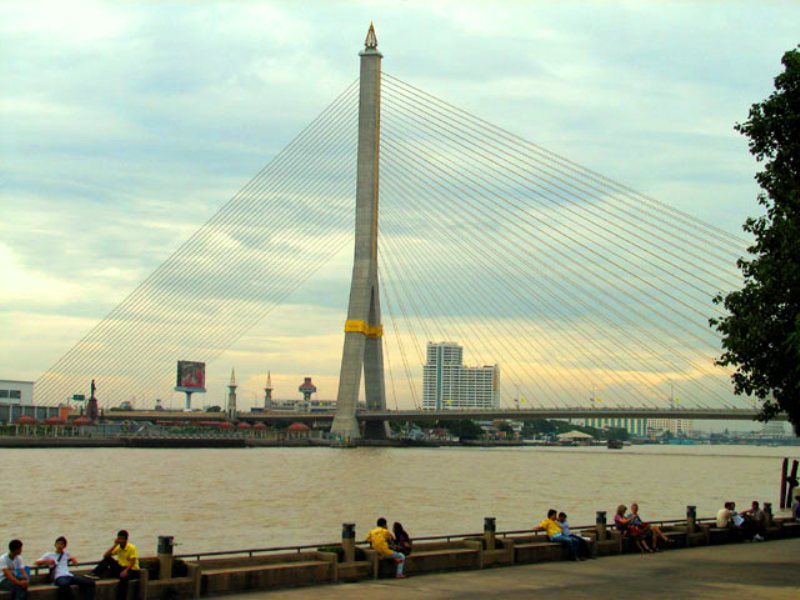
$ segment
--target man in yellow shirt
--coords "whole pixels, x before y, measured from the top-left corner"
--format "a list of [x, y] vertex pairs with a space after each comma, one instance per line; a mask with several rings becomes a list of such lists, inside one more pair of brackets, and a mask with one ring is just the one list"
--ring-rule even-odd
[[132, 579], [140, 579], [140, 569], [136, 547], [128, 541], [129, 535], [126, 530], [120, 530], [112, 546], [104, 554], [103, 559], [88, 576], [98, 578], [107, 572], [113, 577], [119, 578], [116, 593], [116, 600], [126, 600], [128, 583]]
[[570, 558], [576, 561], [580, 560], [578, 553], [578, 545], [576, 540], [569, 536], [564, 535], [562, 528], [556, 519], [558, 512], [554, 509], [550, 509], [547, 514], [547, 518], [540, 522], [540, 524], [532, 530], [537, 531], [545, 531], [550, 541], [556, 542], [562, 544], [567, 550]]
[[396, 564], [396, 578], [404, 578], [403, 570], [406, 556], [403, 553], [395, 551], [390, 546], [390, 542], [394, 541], [394, 537], [387, 527], [387, 522], [385, 518], [379, 518], [377, 521], [377, 527], [370, 531], [367, 535], [366, 540], [381, 558], [390, 558], [394, 560]]

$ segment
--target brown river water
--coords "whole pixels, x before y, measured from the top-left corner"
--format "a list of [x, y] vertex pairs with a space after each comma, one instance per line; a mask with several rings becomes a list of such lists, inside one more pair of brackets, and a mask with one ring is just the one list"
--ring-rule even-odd
[[342, 522], [356, 522], [357, 538], [363, 538], [378, 516], [401, 521], [412, 536], [480, 532], [484, 516], [496, 516], [498, 530], [526, 529], [539, 522], [549, 506], [567, 512], [572, 525], [594, 524], [595, 510], [608, 510], [610, 520], [617, 504], [637, 501], [645, 519], [684, 518], [686, 504], [696, 504], [699, 517], [713, 516], [724, 500], [732, 499], [742, 508], [753, 499], [777, 503], [782, 457], [800, 458], [799, 447], [707, 446], [638, 446], [617, 450], [601, 448], [499, 448], [340, 449], [312, 448], [188, 449], [2, 449], [0, 494], [2, 546], [15, 536], [25, 541], [24, 555], [29, 562], [50, 549], [58, 534], [68, 537], [72, 553], [81, 560], [95, 560], [110, 545], [117, 529], [126, 528], [143, 556], [155, 554], [158, 535], [174, 535], [179, 553], [338, 541]]

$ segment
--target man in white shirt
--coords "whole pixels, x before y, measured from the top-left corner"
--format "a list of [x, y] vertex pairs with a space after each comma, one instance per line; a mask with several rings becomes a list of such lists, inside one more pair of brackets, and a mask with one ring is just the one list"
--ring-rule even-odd
[[26, 600], [29, 583], [29, 579], [27, 573], [21, 554], [23, 545], [20, 540], [15, 539], [10, 542], [8, 546], [8, 552], [0, 557], [0, 590], [11, 592], [11, 596], [12, 600]]
[[732, 523], [732, 518], [734, 513], [733, 508], [733, 503], [729, 502], [726, 502], [723, 507], [723, 508], [718, 511], [716, 519], [716, 526], [719, 528], [727, 528], [731, 527]]
[[36, 565], [46, 565], [51, 567], [53, 584], [58, 587], [58, 600], [71, 600], [71, 586], [76, 584], [83, 593], [84, 600], [95, 600], [95, 581], [87, 577], [72, 574], [69, 569], [69, 565], [75, 565], [78, 561], [66, 551], [67, 541], [65, 537], [61, 536], [55, 540], [55, 552], [46, 553], [36, 561]]

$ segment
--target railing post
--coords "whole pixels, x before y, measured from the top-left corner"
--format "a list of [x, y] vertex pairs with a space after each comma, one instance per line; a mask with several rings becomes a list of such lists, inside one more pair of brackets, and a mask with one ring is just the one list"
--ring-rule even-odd
[[596, 511], [596, 537], [598, 542], [607, 540], [607, 524], [606, 511]]
[[688, 535], [696, 532], [696, 506], [692, 505], [687, 505], [686, 510], [687, 531]]
[[172, 571], [174, 558], [173, 554], [174, 542], [174, 536], [159, 536], [158, 539], [157, 556], [159, 563], [159, 575], [158, 579], [170, 579], [172, 576]]
[[484, 541], [486, 550], [495, 550], [496, 526], [496, 517], [484, 517]]
[[355, 562], [355, 523], [343, 523], [342, 528], [342, 544], [344, 555], [344, 562]]
[[763, 507], [764, 507], [764, 511], [766, 515], [767, 526], [771, 528], [774, 524], [773, 518], [772, 503], [770, 502], [764, 502]]

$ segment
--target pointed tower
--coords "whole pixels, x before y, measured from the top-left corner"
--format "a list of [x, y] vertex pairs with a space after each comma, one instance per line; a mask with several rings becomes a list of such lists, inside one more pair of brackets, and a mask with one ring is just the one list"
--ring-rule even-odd
[[271, 381], [271, 373], [269, 370], [266, 381], [266, 385], [264, 389], [265, 394], [264, 399], [264, 410], [268, 411], [272, 409], [272, 397], [273, 389]]
[[[345, 440], [357, 440], [361, 435], [356, 413], [361, 376], [363, 369], [367, 408], [371, 410], [385, 410], [385, 387], [382, 348], [383, 328], [381, 322], [380, 299], [378, 280], [378, 227], [381, 65], [382, 54], [377, 50], [378, 43], [372, 23], [365, 41], [365, 48], [360, 53], [360, 83], [354, 261], [337, 400], [337, 409], [331, 432]], [[365, 423], [364, 436], [370, 438], [386, 437], [386, 424], [381, 421]]]
[[237, 397], [236, 393], [237, 385], [235, 379], [235, 370], [232, 368], [231, 376], [228, 388], [229, 389], [226, 414], [229, 420], [236, 420], [237, 416], [237, 409], [236, 405]]

